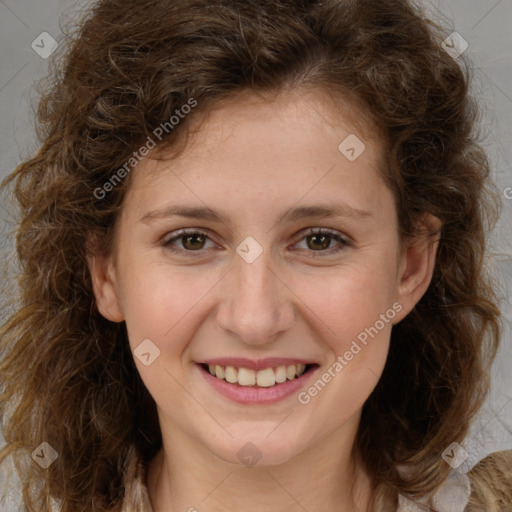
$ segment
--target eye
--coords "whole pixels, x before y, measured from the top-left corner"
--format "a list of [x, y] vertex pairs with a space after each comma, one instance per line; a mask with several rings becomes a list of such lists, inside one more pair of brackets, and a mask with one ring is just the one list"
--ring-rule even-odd
[[[167, 248], [172, 252], [197, 252], [204, 248], [206, 240], [209, 238], [206, 232], [195, 230], [188, 230], [184, 229], [179, 231], [175, 236], [164, 241], [163, 246]], [[182, 244], [183, 249], [176, 248], [175, 243], [177, 242]]]
[[[321, 252], [331, 254], [336, 253], [342, 250], [346, 247], [350, 245], [349, 241], [338, 232], [326, 229], [316, 229], [312, 228], [306, 233], [300, 241], [305, 241], [306, 249], [308, 249], [312, 252]], [[339, 243], [337, 248], [331, 248], [331, 244], [334, 239]], [[331, 249], [328, 252], [327, 249]]]

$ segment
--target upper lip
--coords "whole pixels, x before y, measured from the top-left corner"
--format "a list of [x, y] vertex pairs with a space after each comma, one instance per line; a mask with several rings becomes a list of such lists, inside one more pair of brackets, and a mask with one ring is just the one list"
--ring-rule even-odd
[[268, 368], [274, 368], [280, 366], [285, 366], [297, 364], [309, 365], [316, 364], [310, 360], [307, 360], [299, 358], [284, 358], [275, 357], [271, 358], [267, 358], [258, 360], [253, 360], [245, 358], [214, 358], [206, 360], [200, 362], [200, 364], [226, 366], [230, 366], [238, 368], [244, 368], [251, 369], [256, 371]]

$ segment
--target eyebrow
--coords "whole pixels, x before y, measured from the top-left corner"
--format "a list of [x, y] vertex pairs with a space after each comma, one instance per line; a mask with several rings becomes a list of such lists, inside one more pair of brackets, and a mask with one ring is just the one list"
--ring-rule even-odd
[[[343, 218], [362, 219], [374, 216], [370, 211], [363, 210], [355, 208], [345, 203], [335, 202], [337, 203], [317, 204], [290, 208], [280, 217], [279, 221], [287, 221], [291, 222], [309, 218]], [[207, 207], [201, 207], [181, 205], [169, 205], [160, 209], [152, 210], [143, 215], [140, 222], [149, 223], [154, 220], [158, 220], [176, 216], [193, 219], [217, 222], [221, 222], [229, 225], [228, 216]]]

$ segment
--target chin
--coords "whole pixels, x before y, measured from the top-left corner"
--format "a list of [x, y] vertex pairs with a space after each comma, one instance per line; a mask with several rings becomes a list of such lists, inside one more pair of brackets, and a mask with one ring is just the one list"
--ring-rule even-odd
[[272, 434], [268, 437], [262, 436], [261, 432], [257, 435], [253, 436], [245, 434], [231, 439], [221, 446], [217, 445], [216, 446], [208, 445], [206, 446], [215, 456], [228, 463], [243, 467], [256, 467], [260, 468], [268, 466], [275, 466], [287, 463], [307, 448], [299, 439], [294, 439], [289, 435], [276, 435]]

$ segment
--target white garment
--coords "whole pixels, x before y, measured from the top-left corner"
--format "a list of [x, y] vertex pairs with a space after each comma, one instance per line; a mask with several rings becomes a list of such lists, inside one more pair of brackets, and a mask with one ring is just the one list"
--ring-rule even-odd
[[[464, 512], [469, 500], [471, 489], [470, 481], [466, 474], [462, 473], [457, 470], [453, 470], [443, 484], [432, 496], [432, 505], [437, 512]], [[426, 504], [427, 497], [414, 501], [399, 494], [399, 503], [397, 512], [424, 512], [430, 510]]]

